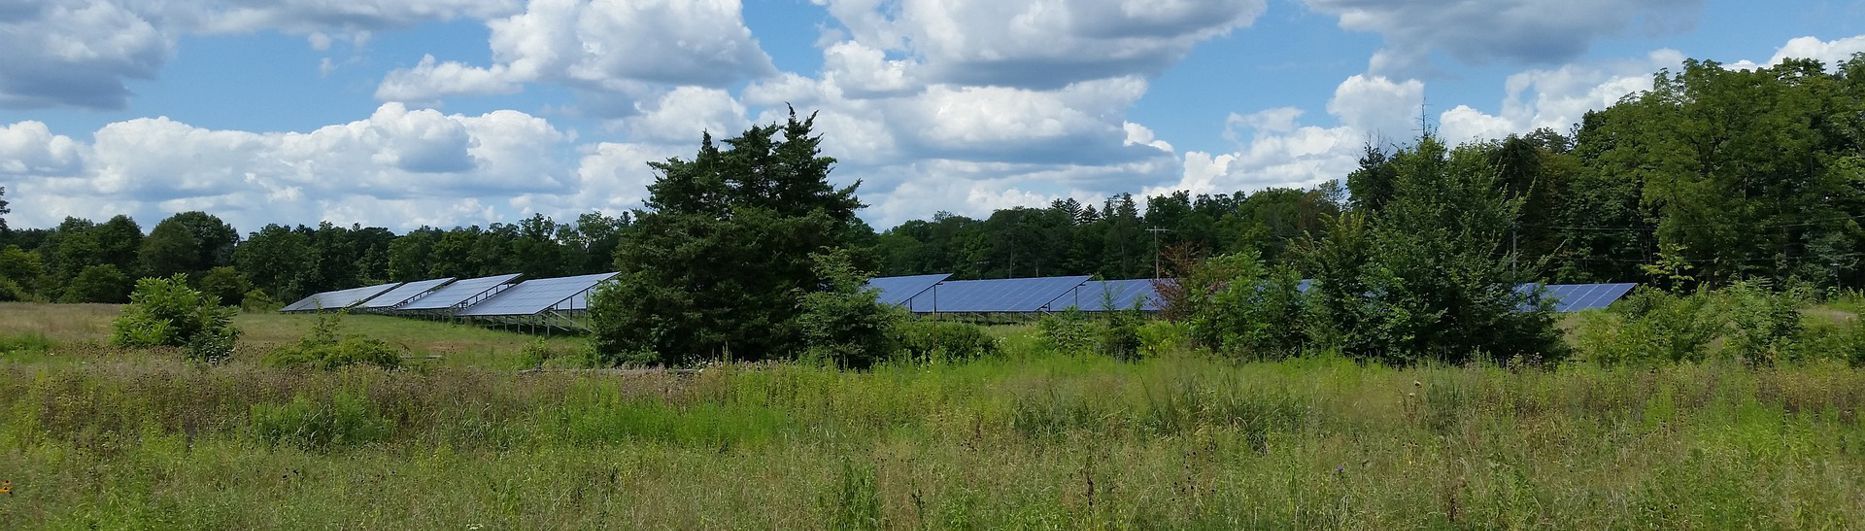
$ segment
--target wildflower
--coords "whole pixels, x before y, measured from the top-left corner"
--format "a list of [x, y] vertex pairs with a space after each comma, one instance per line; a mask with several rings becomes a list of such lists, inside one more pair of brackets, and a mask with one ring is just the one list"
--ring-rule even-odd
[[13, 489], [11, 481], [7, 480], [8, 481], [0, 481], [0, 495], [4, 495], [11, 496]]

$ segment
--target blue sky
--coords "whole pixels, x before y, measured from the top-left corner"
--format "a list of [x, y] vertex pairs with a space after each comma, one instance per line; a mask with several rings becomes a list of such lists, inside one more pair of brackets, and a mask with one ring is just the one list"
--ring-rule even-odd
[[0, 47], [15, 55], [0, 64], [0, 181], [13, 205], [13, 226], [50, 226], [67, 216], [133, 215], [146, 226], [175, 211], [207, 209], [249, 232], [266, 223], [359, 223], [396, 228], [510, 221], [538, 211], [564, 219], [592, 209], [614, 213], [638, 206], [653, 175], [645, 162], [690, 153], [701, 130], [727, 134], [780, 116], [785, 102], [816, 112], [840, 181], [862, 180], [867, 219], [881, 228], [943, 210], [972, 215], [1069, 196], [1091, 201], [1119, 192], [1222, 192], [1314, 184], [1343, 176], [1368, 139], [1403, 143], [1424, 116], [1455, 142], [1547, 127], [1565, 128], [1585, 112], [1647, 87], [1652, 72], [1694, 57], [1756, 67], [1793, 55], [1836, 61], [1865, 48], [1865, 1], [1581, 0], [1202, 0], [452, 0], [220, 0], [179, 4], [149, 0], [51, 0], [0, 8]]

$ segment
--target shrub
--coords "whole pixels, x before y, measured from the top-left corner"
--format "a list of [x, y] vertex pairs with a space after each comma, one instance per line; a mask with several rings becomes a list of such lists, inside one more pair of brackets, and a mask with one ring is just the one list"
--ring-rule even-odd
[[902, 318], [901, 309], [878, 303], [878, 292], [864, 287], [865, 275], [856, 269], [846, 250], [815, 255], [815, 273], [824, 283], [824, 289], [803, 295], [802, 312], [796, 317], [810, 358], [830, 362], [840, 367], [853, 368], [870, 367], [892, 355], [896, 347], [889, 332]]
[[1802, 354], [1796, 347], [1797, 339], [1804, 333], [1801, 312], [1811, 298], [1810, 288], [1798, 284], [1776, 291], [1765, 281], [1737, 282], [1725, 291], [1726, 301], [1724, 312], [1728, 317], [1731, 327], [1727, 348], [1735, 355], [1751, 363], [1764, 364], [1797, 359]]
[[1061, 353], [1082, 353], [1095, 351], [1098, 337], [1095, 323], [1084, 312], [1072, 307], [1064, 311], [1045, 315], [1038, 320], [1038, 328], [1046, 346], [1053, 351]]
[[401, 352], [384, 341], [373, 338], [343, 334], [341, 330], [341, 312], [319, 316], [311, 331], [297, 343], [280, 346], [266, 356], [267, 363], [279, 367], [306, 367], [329, 370], [360, 364], [377, 366], [386, 369], [400, 368], [402, 361]]
[[1707, 356], [1710, 345], [1721, 333], [1727, 322], [1715, 301], [1716, 296], [1706, 291], [1677, 295], [1651, 288], [1640, 288], [1608, 311], [1583, 313], [1575, 331], [1576, 345], [1583, 359], [1607, 365], [1626, 364], [1640, 365], [1664, 362], [1701, 361]]
[[115, 266], [106, 264], [85, 267], [76, 277], [71, 280], [60, 300], [67, 303], [121, 303], [126, 301], [131, 282], [129, 277]]
[[189, 359], [213, 365], [218, 364], [230, 359], [235, 349], [237, 335], [230, 332], [221, 332], [200, 334], [188, 342], [183, 354]]
[[229, 266], [220, 266], [210, 270], [199, 280], [199, 289], [204, 293], [217, 299], [221, 304], [230, 305], [244, 302], [245, 293], [252, 289], [251, 283], [244, 274]]
[[187, 286], [184, 274], [168, 278], [147, 278], [140, 280], [130, 298], [131, 302], [113, 322], [111, 343], [118, 346], [137, 348], [164, 346], [185, 346], [202, 335], [220, 336], [229, 343], [237, 337], [238, 331], [232, 324], [235, 309], [218, 306], [214, 300]]
[[1189, 329], [1184, 324], [1161, 320], [1156, 320], [1141, 324], [1137, 330], [1141, 346], [1141, 351], [1144, 356], [1158, 356], [1169, 353], [1187, 350], [1192, 347]]
[[271, 312], [283, 307], [282, 303], [274, 299], [264, 291], [259, 289], [253, 289], [245, 292], [241, 300], [240, 306], [242, 310], [249, 312]]
[[23, 352], [43, 352], [51, 350], [54, 345], [52, 341], [43, 334], [35, 331], [23, 334], [13, 335], [0, 335], [0, 355], [4, 355]]
[[1300, 276], [1286, 267], [1269, 271], [1255, 252], [1214, 257], [1197, 265], [1187, 279], [1189, 292], [1185, 297], [1185, 320], [1191, 338], [1199, 345], [1233, 357], [1256, 359], [1278, 359], [1299, 353], [1305, 343], [1304, 300], [1299, 288]]
[[1119, 310], [1107, 312], [1105, 325], [1099, 330], [1098, 346], [1102, 353], [1116, 359], [1131, 361], [1139, 359], [1143, 342], [1138, 330], [1146, 320], [1138, 310]]
[[316, 401], [301, 395], [284, 404], [253, 404], [249, 410], [255, 437], [261, 442], [271, 445], [285, 444], [309, 450], [319, 450], [383, 440], [388, 436], [393, 426], [392, 420], [372, 412], [366, 398], [348, 392], [339, 392], [326, 401]]
[[896, 343], [907, 357], [913, 361], [926, 362], [937, 360], [948, 361], [964, 360], [997, 355], [999, 350], [996, 341], [988, 335], [982, 327], [960, 322], [918, 320], [906, 319], [895, 324], [893, 332]]

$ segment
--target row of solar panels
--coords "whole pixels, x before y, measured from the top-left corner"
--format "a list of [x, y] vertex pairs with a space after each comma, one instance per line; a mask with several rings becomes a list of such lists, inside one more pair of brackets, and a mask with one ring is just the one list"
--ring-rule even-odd
[[313, 294], [284, 307], [283, 312], [305, 312], [351, 310], [376, 313], [437, 314], [464, 317], [504, 317], [537, 315], [543, 313], [588, 310], [588, 295], [601, 283], [615, 277], [615, 272], [570, 277], [537, 279], [516, 282], [521, 275], [511, 274], [469, 279], [443, 278], [404, 283], [393, 283]]
[[[1072, 308], [1090, 312], [1139, 308], [1144, 311], [1162, 310], [1162, 299], [1153, 279], [1093, 281], [1087, 276], [951, 281], [950, 274], [927, 275], [877, 278], [870, 280], [867, 287], [878, 291], [881, 303], [904, 307], [915, 313], [1028, 313], [1062, 311]], [[1556, 311], [1565, 313], [1606, 307], [1630, 292], [1635, 284], [1579, 284], [1575, 285], [1546, 285], [1542, 295], [1554, 302]], [[1306, 293], [1313, 282], [1304, 279], [1297, 288]], [[1532, 290], [1538, 285], [1528, 284], [1516, 288], [1523, 291]]]

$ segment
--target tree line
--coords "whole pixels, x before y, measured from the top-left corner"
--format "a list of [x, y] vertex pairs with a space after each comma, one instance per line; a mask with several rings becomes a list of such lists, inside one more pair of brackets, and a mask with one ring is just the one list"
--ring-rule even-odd
[[[1550, 282], [1635, 282], [1671, 286], [1729, 282], [1743, 278], [1796, 279], [1835, 289], [1864, 286], [1865, 146], [1865, 57], [1830, 67], [1813, 60], [1790, 60], [1768, 68], [1735, 71], [1711, 61], [1687, 61], [1681, 70], [1655, 73], [1653, 87], [1585, 117], [1567, 132], [1547, 129], [1449, 148], [1461, 159], [1482, 160], [1502, 191], [1521, 205], [1502, 233], [1514, 267]], [[381, 227], [269, 225], [244, 235], [209, 213], [185, 212], [163, 220], [146, 233], [127, 215], [99, 222], [71, 217], [52, 229], [8, 229], [0, 217], [0, 298], [81, 302], [121, 302], [135, 278], [183, 273], [227, 302], [254, 291], [277, 300], [372, 283], [521, 272], [531, 276], [569, 275], [633, 268], [617, 254], [642, 233], [636, 220], [648, 211], [716, 212], [730, 204], [715, 176], [682, 184], [667, 195], [698, 197], [689, 204], [666, 204], [615, 217], [590, 212], [567, 224], [539, 215], [510, 224], [415, 230], [400, 235]], [[1355, 172], [1315, 188], [1196, 195], [1180, 192], [1142, 198], [1122, 193], [1097, 205], [1062, 199], [1044, 208], [1006, 208], [981, 219], [943, 213], [876, 232], [856, 218], [837, 222], [836, 244], [848, 247], [853, 265], [883, 275], [952, 272], [965, 279], [1086, 274], [1110, 278], [1150, 278], [1163, 255], [1218, 256], [1253, 250], [1270, 266], [1289, 266], [1308, 278], [1322, 272], [1293, 252], [1345, 215], [1375, 216], [1393, 200], [1399, 185], [1398, 157], [1415, 146], [1368, 145]], [[812, 201], [813, 195], [753, 185], [748, 194], [767, 194], [770, 205]], [[774, 127], [757, 150], [776, 160], [785, 144]], [[695, 160], [735, 155], [708, 142]], [[724, 250], [709, 259], [744, 260]], [[655, 168], [664, 174], [680, 169], [663, 163]]]
[[[1654, 74], [1654, 87], [1587, 115], [1567, 132], [1545, 129], [1456, 147], [1465, 157], [1487, 160], [1505, 192], [1522, 200], [1520, 216], [1507, 227], [1505, 242], [1525, 267], [1549, 282], [1727, 283], [1741, 278], [1798, 279], [1826, 287], [1865, 287], [1860, 266], [1865, 237], [1859, 218], [1865, 215], [1865, 60], [1857, 57], [1830, 69], [1814, 60], [1789, 60], [1769, 68], [1737, 71], [1709, 61], [1687, 61], [1680, 71]], [[1319, 231], [1325, 221], [1347, 212], [1378, 213], [1396, 194], [1398, 154], [1415, 146], [1367, 145], [1356, 171], [1310, 190], [1271, 189], [1248, 193], [1193, 195], [1183, 192], [1137, 199], [1122, 193], [1097, 206], [1064, 199], [1047, 207], [1002, 209], [983, 219], [940, 213], [927, 220], [910, 221], [878, 235], [878, 269], [887, 274], [954, 272], [964, 279], [1086, 274], [1112, 278], [1151, 277], [1155, 255], [1177, 249], [1212, 257], [1253, 248], [1268, 262], [1308, 269], [1287, 251]]]

